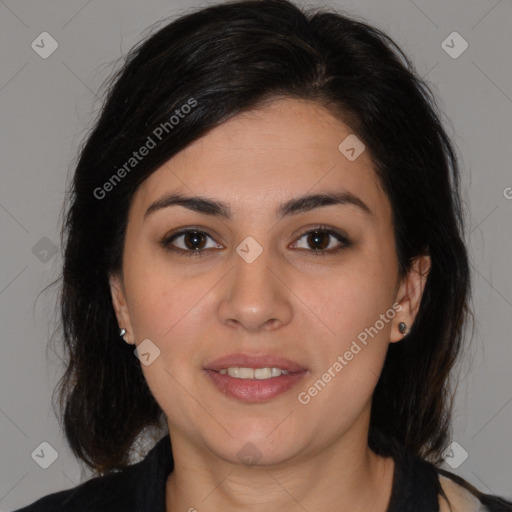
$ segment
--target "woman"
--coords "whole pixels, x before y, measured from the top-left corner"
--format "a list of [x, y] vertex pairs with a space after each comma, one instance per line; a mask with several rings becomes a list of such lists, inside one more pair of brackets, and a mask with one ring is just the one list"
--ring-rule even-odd
[[[503, 498], [483, 494], [462, 479], [438, 467], [449, 441], [451, 395], [450, 372], [462, 347], [470, 286], [456, 156], [438, 117], [435, 101], [404, 55], [388, 37], [374, 28], [330, 11], [305, 13], [285, 0], [261, 0], [216, 5], [185, 16], [164, 27], [134, 49], [113, 82], [99, 120], [83, 148], [74, 177], [71, 202], [65, 224], [66, 243], [61, 304], [64, 338], [70, 360], [59, 389], [66, 437], [75, 454], [98, 475], [75, 488], [46, 496], [22, 511], [63, 511], [326, 510], [391, 512], [512, 510], [512, 504]], [[158, 425], [163, 418], [169, 431], [140, 463], [130, 465], [130, 450], [143, 429]]]

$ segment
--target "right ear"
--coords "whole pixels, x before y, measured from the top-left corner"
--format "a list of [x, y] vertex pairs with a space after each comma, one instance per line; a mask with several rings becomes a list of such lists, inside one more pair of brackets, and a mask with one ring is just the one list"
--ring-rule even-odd
[[128, 344], [134, 344], [132, 325], [127, 303], [123, 279], [120, 274], [116, 273], [117, 274], [111, 274], [109, 278], [109, 282], [113, 305], [117, 320], [120, 329], [123, 328], [127, 331], [123, 338]]

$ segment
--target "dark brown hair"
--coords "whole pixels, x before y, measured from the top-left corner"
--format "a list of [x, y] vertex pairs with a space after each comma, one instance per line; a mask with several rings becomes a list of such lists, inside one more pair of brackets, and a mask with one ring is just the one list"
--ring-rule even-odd
[[[400, 275], [405, 276], [414, 257], [429, 253], [432, 263], [418, 315], [404, 341], [391, 345], [373, 399], [369, 444], [378, 453], [386, 452], [375, 431], [395, 439], [417, 455], [437, 463], [448, 441], [453, 390], [449, 377], [464, 338], [470, 282], [467, 253], [463, 240], [463, 215], [459, 193], [459, 173], [455, 152], [441, 122], [432, 92], [394, 42], [382, 32], [362, 22], [329, 10], [303, 11], [286, 0], [251, 0], [216, 5], [188, 14], [164, 26], [133, 48], [119, 71], [113, 77], [100, 115], [81, 150], [73, 179], [62, 235], [65, 251], [60, 304], [67, 368], [58, 386], [59, 402], [65, 434], [74, 454], [101, 475], [126, 466], [133, 441], [144, 427], [158, 424], [163, 414], [147, 385], [132, 347], [122, 342], [112, 304], [108, 279], [111, 273], [121, 270], [124, 235], [131, 198], [139, 185], [170, 158], [215, 127], [239, 113], [253, 109], [274, 98], [291, 97], [315, 101], [347, 123], [368, 148], [381, 183], [391, 203]], [[104, 186], [145, 142], [164, 124], [167, 132], [149, 153], [105, 191]], [[196, 104], [171, 128], [169, 119], [185, 104]]]

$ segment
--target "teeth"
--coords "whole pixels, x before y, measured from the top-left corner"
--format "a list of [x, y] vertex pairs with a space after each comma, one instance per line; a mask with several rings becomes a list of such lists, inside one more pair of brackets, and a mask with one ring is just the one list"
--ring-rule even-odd
[[218, 372], [224, 375], [228, 374], [230, 376], [235, 378], [246, 379], [257, 379], [262, 380], [267, 379], [272, 377], [276, 377], [289, 374], [289, 371], [283, 370], [279, 368], [275, 367], [269, 368], [271, 367], [257, 368], [257, 369], [241, 367], [228, 367], [230, 368], [218, 370], [220, 371]]
[[271, 368], [271, 376], [273, 377], [280, 376], [283, 372], [287, 373], [289, 373], [278, 368]]

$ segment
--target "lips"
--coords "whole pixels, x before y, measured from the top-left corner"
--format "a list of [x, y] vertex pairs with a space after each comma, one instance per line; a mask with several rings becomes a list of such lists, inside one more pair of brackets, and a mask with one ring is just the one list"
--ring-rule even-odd
[[269, 367], [275, 367], [292, 373], [305, 371], [307, 368], [298, 363], [276, 355], [252, 355], [240, 353], [236, 353], [221, 357], [206, 364], [204, 368], [206, 370], [212, 370], [217, 372], [221, 369], [232, 367], [260, 368]]
[[244, 379], [234, 378], [228, 375], [224, 375], [217, 371], [204, 369], [204, 371], [207, 376], [214, 385], [216, 389], [226, 396], [239, 402], [250, 403], [259, 403], [266, 402], [286, 393], [299, 384], [308, 373], [306, 370], [297, 372], [293, 372], [283, 375], [262, 380], [254, 379]]

